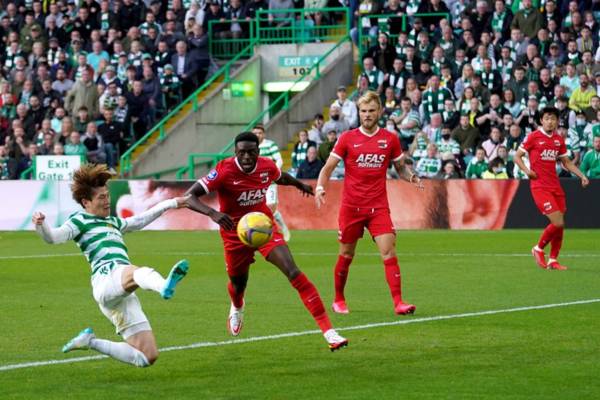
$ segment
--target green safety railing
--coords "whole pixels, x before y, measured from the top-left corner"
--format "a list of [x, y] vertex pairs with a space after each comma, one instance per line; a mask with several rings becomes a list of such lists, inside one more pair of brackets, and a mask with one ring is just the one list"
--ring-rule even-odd
[[[377, 19], [377, 25], [379, 29], [379, 32], [387, 32], [389, 40], [388, 43], [394, 47], [397, 43], [399, 34], [390, 34], [389, 30], [390, 26], [390, 19], [400, 19], [401, 27], [401, 32], [407, 32], [407, 26], [409, 18], [421, 17], [445, 17], [450, 21], [450, 13], [415, 13], [412, 17], [408, 17], [406, 14], [399, 16], [395, 14], [375, 15], [366, 15], [359, 17], [358, 24], [359, 27], [363, 26], [363, 19]], [[364, 29], [358, 29], [358, 44], [360, 57], [361, 61], [363, 56], [368, 50], [369, 46], [374, 44], [377, 42], [377, 38], [372, 37], [362, 31]]]
[[[230, 59], [236, 56], [243, 49], [249, 45], [252, 41], [257, 39], [255, 31], [256, 24], [254, 20], [226, 20], [222, 21], [218, 20], [213, 20], [208, 23], [209, 52], [212, 57], [218, 59]], [[224, 25], [228, 28], [233, 23], [238, 23], [242, 29], [241, 37], [221, 37], [218, 27]]]
[[[271, 115], [272, 110], [282, 110], [284, 111], [289, 109], [289, 102], [292, 96], [294, 86], [308, 77], [311, 77], [314, 70], [314, 81], [321, 79], [321, 73], [322, 65], [327, 58], [331, 54], [343, 44], [351, 41], [349, 35], [346, 35], [330, 49], [319, 58], [306, 72], [306, 74], [300, 77], [291, 85], [289, 89], [276, 98], [269, 106], [248, 123], [244, 130], [249, 131], [267, 115]], [[231, 156], [234, 143], [234, 138], [218, 153], [190, 153], [188, 156], [188, 161], [187, 165], [182, 167], [178, 170], [176, 175], [177, 179], [183, 179], [187, 175], [187, 179], [196, 179], [195, 173], [196, 167], [203, 165], [209, 168], [213, 167], [221, 160]]]
[[125, 177], [131, 170], [132, 166], [131, 161], [132, 155], [136, 148], [142, 145], [158, 131], [159, 133], [159, 141], [163, 141], [166, 135], [165, 128], [166, 123], [174, 116], [178, 113], [187, 105], [191, 103], [193, 113], [198, 110], [198, 95], [219, 79], [222, 78], [225, 85], [231, 81], [231, 70], [234, 64], [242, 58], [247, 57], [251, 57], [254, 53], [254, 47], [258, 42], [256, 39], [251, 42], [226, 64], [222, 67], [189, 96], [162, 119], [140, 139], [129, 148], [120, 158], [120, 175]]

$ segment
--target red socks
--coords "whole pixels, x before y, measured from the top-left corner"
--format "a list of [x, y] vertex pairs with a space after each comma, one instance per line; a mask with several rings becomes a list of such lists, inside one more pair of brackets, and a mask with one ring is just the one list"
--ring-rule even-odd
[[298, 292], [305, 306], [317, 323], [322, 332], [325, 333], [327, 330], [332, 329], [332, 325], [326, 312], [323, 303], [317, 290], [315, 287], [302, 272], [297, 277], [290, 281], [292, 285]]
[[335, 302], [345, 300], [344, 294], [344, 290], [346, 283], [348, 275], [349, 268], [353, 258], [349, 258], [339, 255], [334, 271]]
[[551, 242], [554, 237], [559, 231], [562, 233], [563, 228], [559, 228], [552, 224], [549, 224], [544, 230], [539, 241], [537, 246], [541, 249], [544, 249], [547, 244]]
[[243, 306], [243, 302], [244, 292], [238, 293], [235, 290], [231, 282], [232, 281], [229, 281], [227, 286], [229, 294], [233, 304], [236, 308], [240, 308]]
[[394, 257], [384, 260], [386, 278], [393, 300], [395, 306], [402, 301], [401, 290], [401, 280], [400, 269], [398, 263], [397, 257]]
[[557, 228], [556, 227], [557, 231], [551, 241], [551, 244], [550, 259], [556, 260], [559, 254], [562, 244], [564, 229], [562, 226], [561, 228]]

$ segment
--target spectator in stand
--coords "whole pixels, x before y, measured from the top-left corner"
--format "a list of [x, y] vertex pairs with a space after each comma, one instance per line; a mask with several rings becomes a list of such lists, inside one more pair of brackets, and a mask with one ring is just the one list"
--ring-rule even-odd
[[82, 139], [82, 143], [83, 143], [87, 150], [86, 156], [88, 161], [92, 163], [101, 164], [106, 163], [106, 155], [104, 143], [102, 139], [102, 136], [98, 135], [96, 122], [89, 122], [87, 126], [85, 133]]
[[[383, 87], [384, 76], [383, 72], [378, 69], [377, 68], [372, 57], [366, 56], [363, 60], [363, 71], [367, 78], [369, 83], [368, 89], [379, 92], [377, 93], [382, 93]], [[360, 87], [360, 76], [356, 87]]]
[[441, 171], [442, 165], [441, 160], [440, 160], [437, 147], [435, 143], [429, 143], [427, 146], [427, 152], [426, 156], [419, 159], [416, 166], [415, 171], [419, 177], [424, 178], [433, 178]]
[[443, 163], [442, 170], [436, 175], [436, 179], [441, 179], [445, 180], [450, 179], [460, 179], [461, 177], [458, 166], [456, 162], [452, 160], [448, 160]]
[[[209, 43], [209, 39], [202, 25], [195, 24], [192, 29], [187, 39], [190, 54], [196, 62], [197, 72], [197, 84], [200, 85], [204, 82], [206, 76], [210, 65]], [[240, 0], [233, 0], [236, 1]]]
[[337, 132], [338, 136], [351, 128], [343, 113], [341, 108], [337, 102], [335, 102], [330, 106], [329, 115], [330, 119], [323, 125], [322, 131], [327, 132], [334, 130]]
[[[454, 129], [452, 133], [452, 137], [459, 143], [463, 157], [468, 158], [473, 153], [473, 149], [479, 144], [481, 137], [479, 129], [470, 124], [468, 115], [463, 114], [460, 118], [458, 127]], [[469, 159], [465, 159], [465, 163], [468, 163]]]
[[292, 164], [292, 168], [293, 172], [297, 171], [297, 170], [300, 165], [306, 158], [307, 151], [309, 147], [316, 147], [316, 143], [308, 139], [308, 132], [305, 130], [300, 130], [298, 135], [300, 140], [295, 144], [292, 154], [291, 158]]
[[167, 109], [167, 112], [173, 109], [176, 105], [180, 103], [182, 99], [181, 90], [181, 82], [178, 77], [179, 76], [175, 75], [173, 66], [170, 64], [166, 64], [160, 77], [160, 84], [163, 95], [164, 95], [165, 105]]
[[79, 132], [73, 131], [69, 137], [69, 141], [65, 144], [64, 149], [64, 155], [76, 155], [81, 157], [82, 161], [87, 161], [87, 149], [83, 143], [81, 143], [81, 137]]
[[0, 180], [17, 179], [17, 163], [14, 158], [9, 156], [9, 153], [5, 145], [1, 144], [0, 147]]
[[98, 98], [99, 98], [97, 89], [91, 81], [91, 76], [88, 70], [86, 69], [82, 71], [81, 79], [74, 84], [72, 89], [67, 94], [65, 101], [65, 108], [71, 115], [82, 106], [86, 106], [91, 116], [95, 116], [99, 113]]
[[485, 151], [482, 147], [478, 147], [475, 153], [475, 157], [472, 158], [468, 164], [466, 171], [465, 177], [468, 179], [481, 179], [483, 173], [488, 169], [488, 165], [485, 159]]
[[102, 123], [98, 126], [98, 133], [104, 144], [104, 150], [106, 154], [106, 160], [110, 171], [115, 172], [119, 151], [124, 152], [125, 150], [125, 144], [121, 145], [124, 139], [124, 134], [123, 127], [120, 123], [113, 120], [113, 110], [107, 109], [104, 111]]
[[74, 118], [74, 130], [80, 133], [81, 134], [83, 134], [87, 128], [87, 124], [90, 122], [91, 118], [88, 111], [87, 107], [83, 106], [81, 106], [77, 112], [77, 117]]
[[445, 160], [458, 160], [461, 155], [461, 151], [460, 146], [456, 140], [451, 137], [451, 130], [449, 126], [446, 125], [442, 126], [441, 135], [440, 139], [436, 143], [440, 156]]
[[324, 119], [323, 114], [317, 113], [314, 117], [313, 123], [311, 127], [308, 132], [308, 136], [309, 140], [314, 142], [319, 146], [323, 141], [323, 137], [325, 136], [325, 132], [323, 131]]
[[337, 141], [337, 131], [332, 130], [327, 132], [326, 141], [320, 144], [318, 150], [317, 154], [319, 159], [324, 163], [326, 162]]
[[350, 129], [354, 128], [358, 126], [358, 112], [356, 104], [347, 98], [347, 91], [345, 86], [339, 86], [336, 93], [337, 97], [333, 104], [337, 104], [341, 109], [342, 114], [344, 115], [344, 119], [348, 122]]
[[38, 149], [36, 143], [31, 143], [26, 146], [26, 150], [20, 159], [17, 166], [17, 172], [16, 170], [17, 177], [21, 177], [23, 173], [33, 165], [34, 158], [38, 153]]
[[583, 160], [581, 164], [581, 170], [588, 178], [595, 179], [600, 179], [600, 134], [593, 135], [593, 141], [592, 148], [584, 155]]
[[378, 35], [378, 43], [370, 48], [367, 52], [367, 56], [373, 59], [376, 67], [385, 74], [391, 72], [393, 69], [393, 63], [397, 56], [395, 48], [389, 44], [389, 38], [387, 32], [380, 31]]
[[183, 97], [186, 98], [193, 92], [196, 84], [198, 66], [192, 54], [188, 53], [187, 49], [187, 45], [185, 41], [178, 41], [176, 47], [176, 52], [171, 59], [171, 64], [175, 69], [176, 74], [182, 82], [183, 93]]
[[585, 73], [579, 74], [579, 86], [572, 93], [569, 100], [569, 108], [575, 111], [579, 111], [584, 109], [590, 106], [591, 100], [596, 95], [596, 91], [589, 83], [589, 77]]
[[43, 137], [43, 141], [41, 145], [38, 145], [38, 151], [40, 155], [52, 155], [53, 148], [54, 144], [54, 137], [56, 136], [50, 133], [46, 133]]
[[489, 139], [483, 142], [482, 147], [485, 152], [485, 160], [488, 162], [498, 157], [498, 150], [500, 146], [505, 146], [505, 141], [502, 140], [500, 129], [497, 127], [492, 127], [490, 134]]
[[510, 179], [506, 171], [506, 166], [504, 162], [500, 157], [497, 157], [490, 161], [487, 170], [482, 173], [481, 178], [484, 179]]
[[322, 168], [324, 164], [317, 156], [317, 147], [311, 146], [307, 148], [306, 159], [299, 165], [297, 173], [295, 178], [302, 179], [317, 179]]
[[150, 108], [149, 99], [143, 92], [143, 84], [140, 80], [133, 81], [133, 91], [126, 93], [127, 102], [131, 118], [134, 140], [138, 140], [145, 135], [148, 127], [149, 116]]

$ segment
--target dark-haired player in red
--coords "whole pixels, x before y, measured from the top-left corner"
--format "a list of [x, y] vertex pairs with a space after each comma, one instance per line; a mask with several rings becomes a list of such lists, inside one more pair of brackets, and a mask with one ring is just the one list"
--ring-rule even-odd
[[[579, 177], [584, 188], [589, 184], [589, 180], [574, 164], [568, 156], [565, 142], [562, 136], [555, 131], [558, 125], [559, 111], [552, 107], [547, 107], [542, 110], [541, 117], [542, 128], [530, 133], [525, 139], [517, 151], [514, 160], [521, 170], [529, 177], [532, 196], [537, 207], [550, 221], [543, 232], [537, 245], [533, 246], [532, 253], [538, 265], [545, 269], [566, 270], [567, 268], [559, 263], [557, 259], [562, 245], [564, 226], [564, 214], [566, 210], [565, 196], [556, 172], [556, 164], [559, 160], [565, 168]], [[545, 259], [545, 254], [543, 250], [548, 243], [552, 244], [548, 263]], [[530, 168], [525, 164], [522, 158], [525, 154], [529, 155]]]
[[[227, 272], [229, 276], [228, 290], [232, 302], [228, 322], [228, 327], [231, 335], [238, 336], [242, 327], [244, 312], [244, 294], [247, 283], [250, 265], [254, 262], [255, 249], [245, 246], [239, 239], [235, 229], [240, 218], [249, 212], [258, 211], [267, 215], [273, 220], [272, 212], [266, 204], [266, 194], [271, 183], [295, 186], [305, 195], [313, 195], [312, 187], [301, 182], [286, 173], [282, 173], [273, 161], [264, 157], [259, 157], [258, 137], [250, 132], [244, 132], [235, 137], [235, 156], [222, 161], [207, 175], [196, 182], [186, 193], [192, 195], [188, 201], [189, 208], [208, 216], [221, 227], [220, 233], [223, 240]], [[295, 263], [282, 235], [277, 229], [277, 225], [273, 223], [274, 232], [271, 241], [257, 249], [266, 259], [280, 269], [298, 292], [306, 308], [310, 312], [320, 328], [332, 351], [347, 345], [348, 341], [335, 331], [326, 312], [317, 289], [299, 269]], [[215, 210], [198, 200], [198, 197], [210, 192], [218, 192], [220, 211]]]
[[385, 267], [385, 275], [392, 296], [395, 314], [409, 314], [414, 313], [416, 306], [402, 302], [400, 270], [395, 250], [395, 231], [391, 220], [386, 188], [386, 175], [388, 166], [392, 163], [402, 178], [422, 188], [421, 180], [404, 164], [400, 142], [397, 135], [378, 127], [377, 123], [381, 115], [382, 107], [379, 96], [373, 92], [368, 92], [358, 100], [359, 115], [361, 123], [359, 128], [345, 132], [339, 138], [319, 176], [316, 191], [316, 203], [319, 208], [325, 201], [326, 186], [332, 173], [341, 159], [345, 163], [345, 174], [342, 201], [339, 214], [339, 231], [340, 251], [334, 272], [335, 298], [332, 307], [335, 312], [345, 314], [349, 312], [345, 301], [344, 290], [350, 265], [354, 255], [357, 242], [363, 235], [366, 227], [377, 245]]

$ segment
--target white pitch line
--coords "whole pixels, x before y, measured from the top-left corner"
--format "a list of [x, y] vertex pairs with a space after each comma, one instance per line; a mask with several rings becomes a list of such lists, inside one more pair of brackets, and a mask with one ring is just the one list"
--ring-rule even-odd
[[[405, 319], [387, 322], [374, 323], [340, 328], [335, 328], [339, 331], [363, 330], [374, 328], [409, 324], [474, 317], [517, 312], [563, 307], [577, 305], [596, 303], [600, 302], [600, 298], [560, 303], [556, 303], [533, 306], [528, 306], [504, 309], [482, 311], [418, 318]], [[320, 330], [307, 330], [309, 331], [291, 332], [280, 334], [254, 337], [214, 342], [201, 342], [180, 346], [171, 346], [159, 349], [160, 352], [164, 352], [185, 350], [208, 347], [216, 347], [262, 341], [275, 340], [286, 338], [316, 334], [321, 334]], [[109, 357], [102, 355], [90, 356], [65, 359], [41, 361], [16, 364], [11, 364], [0, 366], [0, 371], [7, 371], [26, 368], [79, 362], [103, 359]]]
[[[403, 252], [399, 249], [398, 254], [401, 259], [402, 256], [413, 257], [431, 256], [446, 257], [532, 257], [530, 253], [443, 253], [429, 252], [425, 253], [413, 252]], [[133, 256], [146, 255], [185, 256], [219, 256], [224, 254], [221, 252], [130, 252], [129, 254]], [[55, 257], [71, 257], [82, 256], [82, 253], [55, 253], [53, 254], [42, 254], [15, 256], [0, 256], [0, 260], [29, 259], [33, 259]], [[334, 252], [292, 252], [293, 255], [302, 256], [336, 256], [340, 253]], [[561, 254], [561, 258], [584, 258], [599, 257], [600, 253], [595, 253], [581, 253]], [[369, 256], [379, 256], [378, 252], [359, 252], [358, 255]]]

